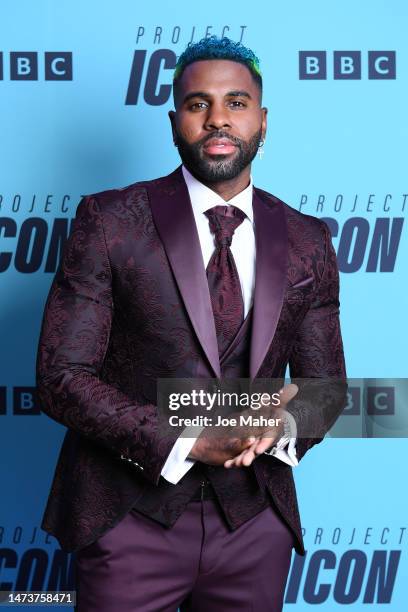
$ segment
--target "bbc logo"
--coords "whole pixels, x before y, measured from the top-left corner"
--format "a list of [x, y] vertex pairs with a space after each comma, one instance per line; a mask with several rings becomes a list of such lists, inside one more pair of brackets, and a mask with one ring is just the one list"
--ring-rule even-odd
[[[21, 386], [11, 387], [11, 393], [9, 393], [11, 402], [11, 414], [14, 416], [38, 416], [42, 414], [39, 405], [38, 392], [36, 387]], [[7, 387], [4, 386], [0, 386], [0, 416], [7, 416]]]
[[347, 393], [347, 404], [343, 411], [343, 415], [348, 416], [353, 416], [360, 415], [364, 409], [365, 414], [373, 416], [389, 416], [395, 414], [395, 388], [386, 386], [368, 386], [363, 400], [360, 387], [349, 387]]
[[[333, 79], [338, 80], [362, 80], [362, 55], [361, 51], [333, 51]], [[391, 80], [396, 79], [396, 51], [368, 51], [367, 62], [367, 69], [368, 79], [373, 80]], [[327, 80], [327, 51], [299, 51], [299, 80]]]
[[[26, 52], [9, 52], [9, 77], [10, 81], [39, 81], [39, 69], [38, 52], [28, 51]], [[44, 52], [43, 67], [44, 80], [49, 81], [73, 81], [72, 52], [50, 52]], [[3, 80], [4, 71], [3, 64], [3, 53], [0, 51], [0, 80]]]

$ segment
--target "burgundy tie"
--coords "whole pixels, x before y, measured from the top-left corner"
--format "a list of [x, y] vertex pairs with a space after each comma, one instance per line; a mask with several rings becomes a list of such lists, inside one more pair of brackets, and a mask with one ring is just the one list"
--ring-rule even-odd
[[218, 205], [204, 212], [208, 218], [211, 232], [215, 237], [215, 250], [208, 263], [206, 270], [214, 317], [220, 357], [224, 353], [240, 328], [244, 319], [244, 306], [239, 277], [233, 255], [230, 248], [234, 231], [246, 217], [245, 213], [235, 206], [228, 206]]

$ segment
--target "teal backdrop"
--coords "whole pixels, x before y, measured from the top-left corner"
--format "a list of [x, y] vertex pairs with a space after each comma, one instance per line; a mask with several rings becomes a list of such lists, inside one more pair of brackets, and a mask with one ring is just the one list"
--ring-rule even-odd
[[[408, 303], [407, 280], [408, 239], [405, 220], [408, 201], [406, 172], [408, 56], [407, 33], [408, 4], [403, 0], [311, 0], [214, 2], [155, 1], [144, 4], [131, 0], [38, 0], [0, 1], [0, 362], [0, 589], [54, 590], [70, 588], [72, 559], [60, 551], [57, 542], [39, 528], [64, 428], [41, 414], [35, 392], [35, 357], [44, 302], [80, 196], [168, 174], [180, 163], [172, 141], [167, 111], [172, 108], [171, 81], [173, 63], [189, 41], [211, 34], [225, 34], [251, 47], [259, 56], [264, 79], [264, 105], [268, 107], [268, 128], [263, 158], [253, 162], [254, 184], [275, 194], [295, 208], [328, 220], [341, 271], [341, 318], [348, 374], [351, 378], [408, 378], [406, 316]], [[284, 610], [304, 611], [323, 604], [330, 611], [352, 604], [355, 610], [405, 610], [408, 597], [406, 439], [381, 437], [376, 439], [329, 439], [309, 452], [295, 471], [307, 552], [305, 559], [294, 557]]]

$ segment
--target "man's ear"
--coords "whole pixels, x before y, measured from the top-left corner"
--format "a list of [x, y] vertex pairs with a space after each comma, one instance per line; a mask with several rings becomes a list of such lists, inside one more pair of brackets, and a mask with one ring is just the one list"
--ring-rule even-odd
[[262, 121], [261, 125], [262, 129], [262, 138], [265, 140], [267, 128], [267, 115], [268, 111], [267, 107], [262, 107], [261, 109], [262, 117]]
[[176, 143], [177, 137], [175, 125], [175, 118], [176, 114], [175, 111], [171, 110], [167, 112], [170, 120], [172, 131], [173, 137], [173, 141], [175, 145]]

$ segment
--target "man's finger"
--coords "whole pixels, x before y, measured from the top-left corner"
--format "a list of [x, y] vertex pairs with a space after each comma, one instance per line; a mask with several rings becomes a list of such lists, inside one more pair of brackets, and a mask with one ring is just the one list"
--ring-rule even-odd
[[259, 440], [255, 449], [255, 454], [258, 455], [263, 453], [275, 443], [276, 437], [264, 437]]
[[252, 440], [252, 444], [247, 448], [233, 458], [228, 460], [224, 462], [224, 467], [229, 468], [234, 466], [235, 467], [240, 467], [242, 463], [242, 461], [245, 455], [249, 450], [254, 451], [255, 448], [258, 442], [259, 438], [252, 437], [247, 440]]
[[243, 460], [252, 447], [253, 446], [255, 446], [255, 444], [252, 445], [246, 449], [245, 449], [238, 455], [233, 459], [233, 463], [234, 467], [241, 467], [243, 464]]
[[242, 452], [240, 457], [238, 457], [238, 461], [235, 464], [239, 466], [237, 467], [244, 466], [249, 466], [255, 458], [255, 449], [258, 443], [258, 439], [255, 440], [255, 441], [249, 448]]
[[250, 466], [256, 457], [255, 451], [255, 447], [253, 450], [252, 447], [243, 453], [242, 464], [243, 465], [247, 467]]

